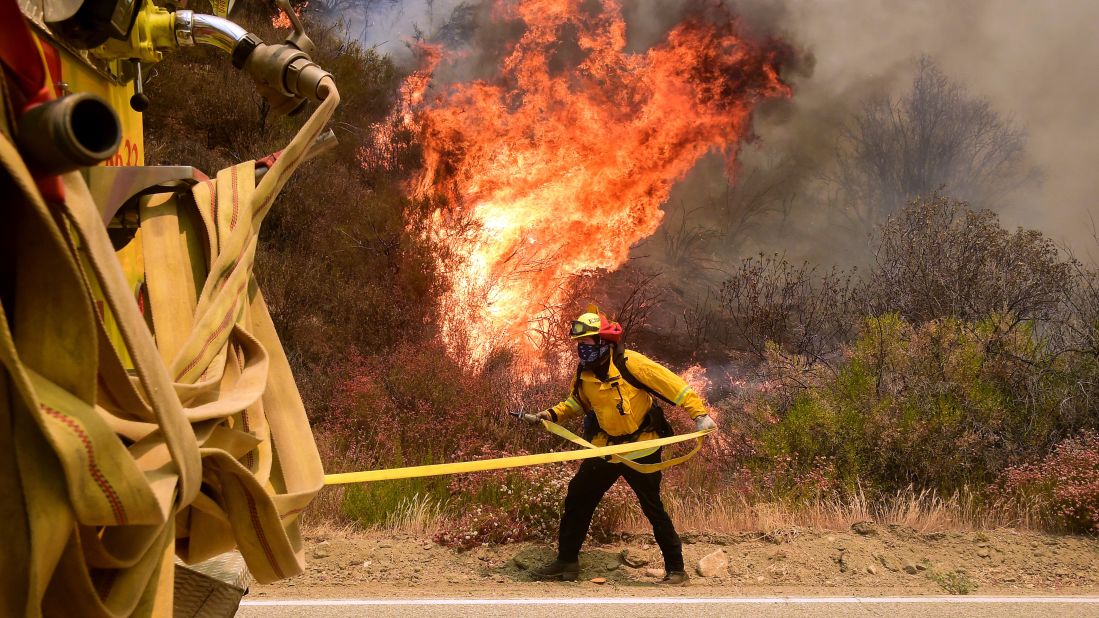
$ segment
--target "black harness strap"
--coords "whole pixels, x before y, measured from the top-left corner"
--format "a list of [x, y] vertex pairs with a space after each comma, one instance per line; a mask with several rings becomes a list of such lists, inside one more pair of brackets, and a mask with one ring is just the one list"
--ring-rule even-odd
[[677, 405], [674, 402], [648, 386], [635, 376], [629, 368], [626, 360], [624, 351], [620, 352], [616, 350], [613, 356], [613, 360], [620, 373], [627, 383], [674, 407]]
[[590, 409], [585, 405], [580, 397], [580, 392], [581, 375], [584, 368], [578, 363], [573, 385], [572, 396], [585, 412], [590, 412]]

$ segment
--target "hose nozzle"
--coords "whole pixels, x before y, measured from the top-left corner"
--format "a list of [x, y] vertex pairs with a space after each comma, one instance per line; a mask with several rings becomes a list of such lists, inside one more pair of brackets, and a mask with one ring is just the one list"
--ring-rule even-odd
[[78, 93], [65, 96], [30, 109], [19, 118], [17, 142], [30, 167], [38, 172], [54, 175], [96, 165], [115, 156], [121, 141], [121, 128], [117, 115], [104, 99], [90, 93]]
[[276, 113], [293, 114], [302, 109], [307, 100], [321, 100], [326, 95], [320, 85], [323, 78], [331, 76], [310, 59], [316, 47], [304, 31], [304, 27], [287, 0], [278, 0], [277, 4], [290, 18], [295, 30], [282, 44], [269, 44], [231, 21], [215, 16], [199, 14], [186, 10], [178, 10], [175, 14], [175, 39], [181, 47], [199, 44], [216, 47], [230, 54], [234, 66], [247, 72], [252, 76], [261, 95], [269, 102]]

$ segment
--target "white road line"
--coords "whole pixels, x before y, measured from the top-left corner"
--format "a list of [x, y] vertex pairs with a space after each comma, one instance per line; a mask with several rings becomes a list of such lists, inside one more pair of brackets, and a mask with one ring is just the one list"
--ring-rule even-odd
[[984, 596], [930, 596], [926, 597], [755, 597], [701, 598], [679, 597], [595, 597], [591, 598], [575, 597], [564, 598], [440, 599], [301, 599], [243, 600], [240, 606], [460, 606], [505, 605], [645, 605], [719, 604], [740, 605], [767, 604], [917, 604], [947, 603], [978, 604], [1099, 604], [1099, 597], [1091, 596], [1002, 597]]

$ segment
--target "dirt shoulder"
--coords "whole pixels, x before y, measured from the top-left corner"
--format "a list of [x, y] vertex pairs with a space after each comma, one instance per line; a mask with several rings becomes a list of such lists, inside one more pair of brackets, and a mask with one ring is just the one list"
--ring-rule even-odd
[[[1099, 539], [1034, 534], [1010, 531], [922, 533], [900, 526], [856, 524], [850, 532], [835, 532], [794, 529], [766, 533], [730, 535], [684, 534], [684, 554], [693, 579], [687, 588], [669, 589], [656, 585], [663, 565], [651, 535], [636, 535], [612, 544], [586, 546], [581, 558], [582, 575], [580, 583], [531, 582], [529, 571], [554, 557], [549, 545], [521, 544], [478, 548], [462, 552], [437, 545], [425, 538], [367, 533], [318, 534], [307, 538], [308, 568], [304, 574], [270, 585], [252, 585], [251, 598], [386, 597], [509, 597], [599, 595], [646, 596], [837, 595], [1048, 594], [1099, 594]], [[710, 559], [719, 563], [714, 575], [705, 578], [697, 573], [700, 559], [718, 553]], [[624, 550], [633, 565], [625, 565]]]

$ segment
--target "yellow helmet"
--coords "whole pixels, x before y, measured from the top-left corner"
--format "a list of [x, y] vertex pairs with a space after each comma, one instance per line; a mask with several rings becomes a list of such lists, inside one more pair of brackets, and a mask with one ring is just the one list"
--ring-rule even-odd
[[578, 339], [591, 336], [598, 336], [602, 324], [602, 320], [598, 314], [589, 312], [583, 314], [571, 323], [570, 336], [571, 339]]
[[597, 306], [589, 305], [586, 312], [582, 314], [571, 324], [570, 333], [570, 338], [574, 340], [592, 336], [616, 343], [619, 341], [623, 331], [622, 326], [617, 322], [611, 321], [598, 311]]

